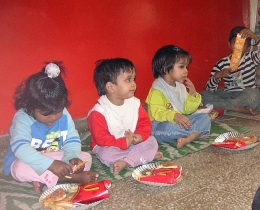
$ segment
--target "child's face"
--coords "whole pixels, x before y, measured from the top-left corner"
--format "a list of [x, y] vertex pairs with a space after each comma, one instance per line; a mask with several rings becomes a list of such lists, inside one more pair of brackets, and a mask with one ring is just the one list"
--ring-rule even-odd
[[173, 67], [164, 77], [165, 81], [170, 85], [175, 86], [175, 82], [178, 81], [176, 82], [184, 83], [187, 77], [188, 73], [188, 68], [189, 64], [188, 60], [183, 58], [184, 59], [181, 59], [177, 62], [175, 63]]
[[62, 116], [63, 110], [54, 114], [53, 114], [46, 116], [43, 115], [41, 110], [39, 109], [35, 109], [34, 111], [34, 115], [35, 119], [41, 123], [42, 123], [48, 126], [52, 126], [54, 122], [58, 120]]
[[136, 90], [135, 76], [135, 72], [126, 72], [122, 73], [122, 71], [117, 78], [117, 84], [112, 86], [114, 86], [114, 94], [115, 98], [120, 99], [126, 99], [130, 98], [135, 95], [134, 94]]
[[[234, 37], [229, 44], [230, 49], [232, 53], [233, 53], [235, 41], [236, 39], [236, 37]], [[245, 43], [242, 51], [242, 55], [247, 51], [251, 48], [250, 47], [246, 41]]]

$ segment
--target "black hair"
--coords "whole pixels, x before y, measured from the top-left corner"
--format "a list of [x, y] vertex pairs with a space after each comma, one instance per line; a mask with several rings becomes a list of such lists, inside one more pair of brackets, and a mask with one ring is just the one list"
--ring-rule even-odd
[[[34, 110], [37, 109], [41, 110], [42, 114], [45, 116], [56, 113], [60, 111], [65, 107], [67, 107], [70, 105], [70, 101], [68, 99], [68, 92], [60, 73], [56, 78], [50, 78], [45, 72], [45, 66], [41, 71], [32, 75], [25, 80], [21, 82], [19, 86], [16, 89], [14, 96], [15, 101], [14, 106], [16, 110], [23, 108], [28, 115], [33, 116]], [[52, 63], [56, 64], [59, 68], [61, 73], [65, 75], [65, 69], [62, 65], [62, 61], [53, 61]], [[45, 62], [46, 65], [51, 62]]]
[[99, 96], [106, 95], [107, 93], [106, 86], [107, 82], [110, 82], [114, 84], [117, 84], [117, 78], [122, 71], [122, 73], [127, 72], [135, 72], [135, 68], [133, 64], [130, 60], [123, 58], [113, 58], [109, 59], [101, 59], [95, 62], [96, 66], [94, 70], [94, 82], [97, 89], [98, 93]]
[[[232, 39], [236, 37], [238, 33], [240, 33], [243, 29], [247, 29], [247, 27], [243, 26], [237, 26], [232, 29], [231, 30], [229, 36], [229, 41], [231, 44]], [[246, 40], [246, 41], [249, 47], [250, 45], [251, 47], [251, 39], [249, 36]]]
[[166, 45], [157, 50], [152, 60], [152, 71], [155, 78], [157, 78], [160, 76], [162, 76], [169, 72], [173, 67], [175, 63], [179, 61], [181, 59], [187, 59], [188, 62], [191, 63], [192, 59], [191, 55], [186, 51], [183, 49], [173, 45]]

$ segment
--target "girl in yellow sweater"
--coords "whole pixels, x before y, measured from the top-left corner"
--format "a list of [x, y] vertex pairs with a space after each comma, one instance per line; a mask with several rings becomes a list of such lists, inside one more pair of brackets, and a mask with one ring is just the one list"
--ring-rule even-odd
[[186, 51], [174, 45], [167, 45], [159, 49], [155, 54], [152, 61], [152, 71], [155, 78], [146, 100], [149, 116], [152, 123], [152, 135], [160, 142], [169, 142], [177, 140], [177, 148], [180, 148], [198, 138], [206, 138], [210, 133], [211, 122], [208, 114], [202, 113], [195, 113], [201, 103], [201, 96], [196, 90], [190, 79], [188, 79], [188, 67], [192, 59], [191, 55]]

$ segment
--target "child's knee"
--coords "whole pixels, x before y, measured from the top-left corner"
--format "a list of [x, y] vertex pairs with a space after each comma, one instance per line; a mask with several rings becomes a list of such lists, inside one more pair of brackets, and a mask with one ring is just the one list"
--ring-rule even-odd
[[86, 161], [87, 159], [87, 162], [85, 168], [90, 169], [90, 168], [92, 164], [92, 156], [87, 152], [81, 152], [80, 157], [80, 158], [82, 161]]
[[21, 165], [23, 164], [21, 161], [17, 160], [12, 164], [11, 168], [11, 172], [12, 176], [14, 179], [19, 181], [21, 176], [24, 176], [22, 175], [26, 174]]
[[18, 168], [17, 161], [16, 161], [12, 164], [11, 169], [11, 173], [14, 178], [16, 177], [16, 173], [18, 170]]

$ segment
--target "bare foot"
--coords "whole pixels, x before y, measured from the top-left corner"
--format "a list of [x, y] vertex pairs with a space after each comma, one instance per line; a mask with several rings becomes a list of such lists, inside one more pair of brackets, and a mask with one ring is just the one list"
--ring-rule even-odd
[[229, 110], [237, 112], [246, 114], [250, 114], [253, 115], [254, 113], [251, 107], [247, 106], [243, 106], [245, 107], [234, 107], [230, 109]]
[[[99, 175], [98, 173], [91, 171], [84, 171], [77, 173], [68, 175], [67, 177], [59, 178], [58, 182], [70, 182], [83, 183], [87, 183], [96, 182]], [[70, 177], [72, 178], [69, 178]]]
[[194, 133], [191, 133], [191, 135], [184, 138], [178, 138], [177, 141], [177, 148], [181, 148], [186, 145], [188, 144], [200, 136], [201, 133], [196, 132], [192, 132]]
[[79, 176], [81, 176], [82, 180], [79, 182], [83, 183], [96, 182], [99, 175], [98, 173], [91, 171], [81, 171], [83, 172], [79, 173]]
[[126, 162], [124, 161], [118, 161], [114, 163], [113, 168], [114, 174], [116, 175], [121, 171], [130, 165]]
[[177, 141], [177, 148], [181, 148], [186, 145], [190, 143], [191, 141], [187, 138], [178, 138]]
[[163, 156], [163, 153], [158, 151], [157, 151], [155, 155], [154, 160], [161, 160]]
[[44, 186], [44, 184], [39, 182], [33, 181], [31, 183], [33, 186], [34, 187], [34, 191], [38, 194], [40, 194]]

